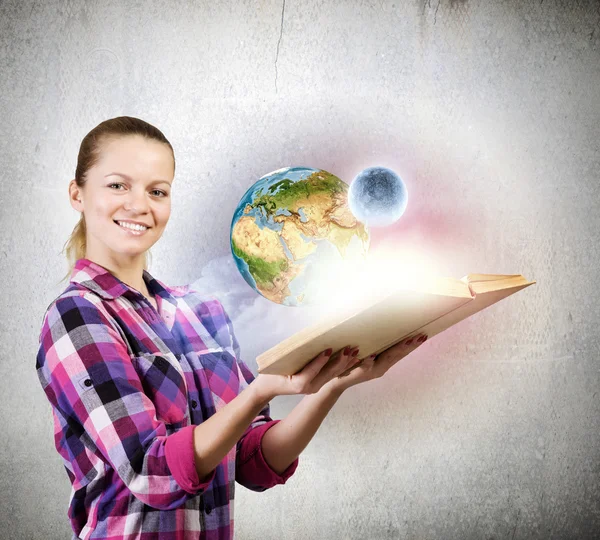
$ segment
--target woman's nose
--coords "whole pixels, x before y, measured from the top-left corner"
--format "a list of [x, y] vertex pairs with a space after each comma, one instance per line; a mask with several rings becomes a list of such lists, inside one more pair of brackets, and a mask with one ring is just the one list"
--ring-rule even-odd
[[144, 193], [138, 193], [133, 190], [130, 193], [128, 200], [127, 207], [130, 210], [134, 210], [140, 213], [146, 213], [148, 210], [148, 202], [146, 198]]

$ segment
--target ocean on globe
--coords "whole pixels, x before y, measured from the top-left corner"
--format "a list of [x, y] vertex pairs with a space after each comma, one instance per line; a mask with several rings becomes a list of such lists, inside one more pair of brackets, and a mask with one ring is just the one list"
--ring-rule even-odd
[[323, 297], [325, 284], [334, 279], [336, 272], [355, 261], [365, 261], [369, 246], [369, 233], [367, 227], [355, 218], [348, 205], [348, 185], [334, 175], [324, 170], [302, 167], [289, 167], [274, 171], [262, 177], [244, 194], [233, 215], [230, 232], [231, 250], [238, 269], [245, 280], [255, 291], [271, 301], [287, 306], [318, 305]]

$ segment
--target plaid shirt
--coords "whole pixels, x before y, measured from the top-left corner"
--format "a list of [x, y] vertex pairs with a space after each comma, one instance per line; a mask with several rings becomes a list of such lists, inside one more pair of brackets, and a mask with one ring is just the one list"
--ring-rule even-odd
[[158, 313], [140, 292], [130, 287], [102, 267], [86, 258], [77, 260], [67, 289], [49, 305], [43, 320], [36, 366], [41, 385], [52, 407], [55, 445], [72, 485], [68, 513], [75, 539], [197, 539], [216, 540], [233, 538], [233, 505], [235, 481], [257, 493], [286, 482], [298, 466], [298, 459], [281, 475], [272, 470], [262, 455], [261, 438], [268, 429], [280, 421], [270, 419], [270, 407], [267, 403], [237, 443], [204, 481], [200, 481], [194, 464], [193, 427], [210, 417], [244, 390], [255, 377], [240, 357], [239, 345], [234, 335], [231, 322], [219, 301], [212, 297], [202, 297], [188, 286], [168, 287], [144, 271], [143, 279], [158, 303]]

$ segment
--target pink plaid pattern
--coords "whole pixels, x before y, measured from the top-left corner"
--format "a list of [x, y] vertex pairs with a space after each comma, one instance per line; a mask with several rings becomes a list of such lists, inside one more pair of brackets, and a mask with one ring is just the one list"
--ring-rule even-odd
[[200, 481], [194, 464], [193, 427], [210, 417], [246, 388], [255, 377], [240, 357], [240, 349], [230, 320], [217, 298], [201, 295], [187, 286], [168, 287], [144, 270], [144, 281], [158, 303], [158, 313], [141, 293], [128, 286], [99, 265], [87, 259], [77, 260], [68, 287], [50, 304], [43, 318], [36, 364], [39, 380], [52, 409], [56, 447], [72, 486], [67, 514], [76, 539], [192, 539], [217, 540], [234, 538], [233, 502], [235, 482], [258, 493], [286, 481], [297, 469], [298, 459], [281, 476], [271, 469], [262, 455], [261, 440], [265, 432], [280, 420], [271, 420], [269, 404], [257, 416], [236, 445], [206, 479]]

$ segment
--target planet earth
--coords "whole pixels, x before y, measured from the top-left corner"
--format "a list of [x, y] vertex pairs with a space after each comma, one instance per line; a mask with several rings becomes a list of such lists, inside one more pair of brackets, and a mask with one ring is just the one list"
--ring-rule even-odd
[[354, 216], [348, 205], [348, 185], [333, 174], [323, 170], [304, 167], [289, 167], [274, 171], [262, 177], [245, 192], [233, 215], [230, 231], [231, 250], [238, 269], [245, 280], [256, 292], [276, 303], [289, 306], [318, 305], [321, 301], [324, 284], [335, 275], [336, 270], [357, 260], [366, 260], [370, 240], [368, 228]]
[[400, 177], [393, 170], [383, 167], [372, 167], [362, 170], [350, 185], [348, 197], [349, 206], [353, 214], [362, 222], [371, 227], [381, 227], [389, 225], [398, 220], [406, 209], [408, 198], [406, 186]]

